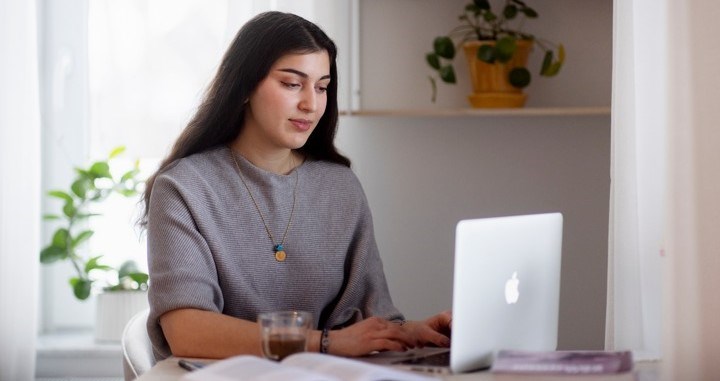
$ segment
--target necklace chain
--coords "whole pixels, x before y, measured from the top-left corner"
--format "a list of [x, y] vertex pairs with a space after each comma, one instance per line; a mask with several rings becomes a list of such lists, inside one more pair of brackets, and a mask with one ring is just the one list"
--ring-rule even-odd
[[[295, 182], [293, 190], [293, 201], [290, 215], [282, 239], [279, 244], [275, 244], [276, 240], [274, 238], [262, 212], [251, 191], [244, 177], [234, 153], [231, 148], [231, 155], [241, 181], [245, 187], [260, 217], [269, 238], [273, 244], [273, 248], [276, 260], [280, 262], [284, 261], [286, 257], [286, 253], [284, 249], [284, 243], [290, 227], [292, 223], [296, 201], [296, 193], [299, 176], [298, 171], [295, 169]], [[295, 168], [295, 162], [291, 152], [292, 167]]]

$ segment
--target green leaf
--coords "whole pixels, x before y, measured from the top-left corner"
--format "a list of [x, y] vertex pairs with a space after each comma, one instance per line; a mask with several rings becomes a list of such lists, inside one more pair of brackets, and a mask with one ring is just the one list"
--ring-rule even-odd
[[78, 213], [74, 216], [77, 220], [86, 219], [90, 217], [99, 216], [103, 215], [99, 213]]
[[80, 300], [85, 300], [89, 297], [91, 289], [91, 281], [87, 279], [83, 279], [75, 277], [70, 279], [70, 285], [72, 286], [75, 297]]
[[477, 58], [482, 61], [491, 64], [495, 63], [496, 55], [496, 49], [491, 45], [481, 45], [477, 52]]
[[436, 70], [439, 70], [440, 66], [440, 60], [438, 55], [434, 53], [430, 53], [426, 54], [426, 60], [429, 66]]
[[488, 0], [473, 0], [474, 5], [480, 9], [483, 10], [489, 10], [490, 8], [490, 4]]
[[75, 168], [75, 170], [79, 177], [84, 178], [91, 180], [94, 178], [92, 174], [88, 171], [80, 168]]
[[40, 259], [41, 263], [46, 264], [55, 262], [59, 260], [63, 260], [68, 257], [67, 252], [65, 249], [51, 245], [41, 251], [40, 255]]
[[566, 54], [565, 49], [563, 44], [559, 44], [558, 47], [558, 61], [560, 64], [564, 63], [565, 58]]
[[85, 265], [84, 271], [87, 273], [91, 270], [97, 267], [98, 263], [97, 265], [98, 260], [103, 256], [101, 255], [99, 256], [93, 257], [88, 260]]
[[[140, 170], [136, 168], [137, 169], [133, 169], [123, 174], [119, 182], [123, 183], [124, 182], [133, 179], [139, 174]], [[429, 53], [428, 55], [432, 54], [433, 53]]]
[[497, 18], [497, 16], [492, 12], [488, 10], [483, 15], [483, 19], [487, 22], [491, 22], [496, 20]]
[[123, 262], [120, 267], [118, 271], [118, 275], [120, 279], [121, 278], [127, 276], [132, 273], [136, 273], [140, 272], [137, 262], [136, 262], [132, 260], [128, 260], [124, 262]]
[[550, 77], [557, 75], [562, 65], [561, 63], [557, 62], [556, 62], [552, 64], [545, 75], [545, 76]]
[[556, 60], [553, 59], [553, 52], [551, 51], [546, 52], [541, 69], [540, 75], [550, 77], [557, 75], [561, 68], [565, 59], [565, 51], [564, 47], [561, 43], [558, 47], [558, 59]]
[[74, 239], [72, 243], [72, 247], [74, 248], [78, 246], [89, 239], [94, 233], [92, 230], [87, 230], [83, 231]]
[[125, 197], [131, 197], [136, 196], [139, 192], [133, 189], [121, 189], [117, 191], [119, 193]]
[[531, 74], [526, 68], [522, 67], [516, 67], [510, 71], [509, 76], [509, 81], [511, 85], [517, 88], [523, 88], [528, 86], [531, 80]]
[[126, 275], [134, 281], [140, 284], [144, 284], [148, 283], [149, 277], [148, 273], [138, 272], [136, 273], [131, 273]]
[[107, 162], [101, 161], [99, 162], [95, 162], [90, 168], [90, 173], [96, 178], [112, 178], [112, 177], [109, 170], [109, 166]]
[[552, 51], [549, 50], [545, 52], [545, 53], [541, 68], [540, 74], [544, 76], [546, 76], [551, 66], [553, 61], [554, 55]]
[[504, 37], [497, 41], [495, 46], [497, 58], [496, 59], [501, 62], [507, 62], [511, 59], [514, 54], [516, 50], [517, 46], [515, 39], [511, 37]]
[[89, 259], [86, 264], [85, 267], [85, 272], [88, 273], [93, 270], [114, 270], [111, 266], [99, 264], [99, 259], [103, 256], [101, 255]]
[[111, 151], [109, 155], [109, 159], [115, 158], [116, 157], [124, 152], [125, 152], [126, 148], [125, 146], [118, 146]]
[[68, 242], [71, 238], [68, 230], [64, 228], [59, 228], [54, 234], [51, 242], [53, 246], [63, 249], [67, 249], [68, 245]]
[[531, 18], [536, 18], [538, 17], [538, 13], [533, 9], [528, 7], [524, 7], [521, 11], [525, 14], [526, 17]]
[[72, 196], [71, 196], [67, 193], [63, 191], [58, 190], [54, 190], [47, 193], [51, 196], [53, 197], [62, 199], [66, 201], [67, 202], [72, 202], [73, 200]]
[[517, 6], [509, 4], [511, 5], [506, 5], [504, 9], [503, 10], [503, 14], [506, 19], [510, 20], [515, 18], [518, 12]]
[[42, 218], [47, 221], [55, 220], [59, 220], [61, 217], [57, 215], [53, 214], [44, 214]]
[[77, 210], [73, 203], [71, 202], [67, 202], [63, 207], [63, 212], [67, 217], [72, 218], [74, 217], [77, 211]]
[[72, 192], [79, 197], [84, 199], [86, 196], [88, 189], [90, 188], [91, 182], [89, 181], [85, 178], [81, 177], [81, 178], [72, 183], [71, 188]]
[[441, 57], [448, 59], [453, 59], [455, 55], [455, 48], [453, 42], [449, 37], [445, 36], [436, 37], [433, 44], [435, 54]]
[[446, 83], [452, 83], [452, 84], [456, 83], [456, 78], [453, 66], [451, 65], [448, 65], [441, 67], [439, 71], [439, 75], [442, 81]]

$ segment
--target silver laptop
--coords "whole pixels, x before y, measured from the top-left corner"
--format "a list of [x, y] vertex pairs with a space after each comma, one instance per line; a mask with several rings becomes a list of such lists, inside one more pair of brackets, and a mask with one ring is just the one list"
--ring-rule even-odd
[[[497, 351], [504, 349], [539, 350], [555, 350], [557, 345], [560, 275], [563, 218], [560, 213], [540, 214], [468, 220], [459, 221], [456, 228], [453, 298], [453, 315], [451, 348], [437, 353], [438, 349], [417, 350], [405, 355], [411, 357], [393, 362], [409, 369], [439, 373], [460, 373], [489, 367]], [[439, 357], [442, 362], [442, 357], [449, 358], [449, 364], [435, 364]]]

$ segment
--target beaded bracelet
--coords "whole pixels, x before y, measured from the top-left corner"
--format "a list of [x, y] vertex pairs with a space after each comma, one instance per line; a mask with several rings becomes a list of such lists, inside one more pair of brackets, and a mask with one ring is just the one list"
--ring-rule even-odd
[[329, 331], [326, 327], [322, 332], [321, 336], [320, 345], [320, 353], [328, 353], [329, 346], [330, 342], [329, 337]]

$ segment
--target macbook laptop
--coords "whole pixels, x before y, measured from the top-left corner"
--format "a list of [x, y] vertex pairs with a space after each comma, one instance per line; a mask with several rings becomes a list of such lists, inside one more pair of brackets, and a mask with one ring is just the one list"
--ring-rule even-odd
[[[432, 348], [411, 351], [408, 358], [387, 360], [411, 369], [438, 373], [460, 373], [489, 367], [497, 351], [504, 349], [533, 350], [556, 350], [557, 343], [561, 253], [563, 218], [560, 213], [539, 214], [466, 220], [458, 222], [456, 229], [453, 294], [453, 312], [451, 347], [449, 351]], [[435, 364], [439, 359], [450, 363]]]

